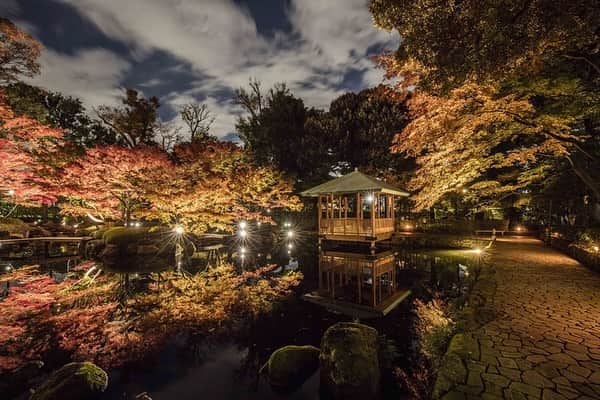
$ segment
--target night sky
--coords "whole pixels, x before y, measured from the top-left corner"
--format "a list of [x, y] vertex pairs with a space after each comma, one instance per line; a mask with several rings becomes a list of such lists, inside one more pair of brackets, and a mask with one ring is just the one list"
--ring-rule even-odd
[[366, 0], [186, 0], [0, 0], [0, 12], [41, 41], [46, 48], [41, 58], [42, 74], [33, 80], [34, 84], [81, 98], [88, 107], [115, 103], [122, 87], [135, 87], [147, 96], [156, 95], [162, 100], [161, 118], [168, 121], [178, 117], [176, 111], [183, 104], [193, 100], [205, 102], [216, 117], [212, 133], [222, 138], [235, 140], [235, 118], [241, 111], [232, 101], [233, 90], [248, 83], [249, 78], [258, 78], [266, 89], [278, 82], [284, 82], [310, 106], [325, 108], [338, 95], [376, 85], [382, 81], [382, 71], [375, 67], [369, 58], [385, 48], [396, 49], [398, 41], [397, 36], [373, 27]]

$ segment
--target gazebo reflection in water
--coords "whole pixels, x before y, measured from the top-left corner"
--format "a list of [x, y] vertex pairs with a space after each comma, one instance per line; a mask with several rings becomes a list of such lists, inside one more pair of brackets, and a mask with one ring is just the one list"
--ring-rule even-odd
[[369, 305], [375, 308], [391, 296], [397, 287], [396, 280], [396, 267], [394, 254], [390, 251], [382, 252], [374, 255], [334, 251], [324, 251], [319, 256], [319, 293], [332, 298], [359, 304]]

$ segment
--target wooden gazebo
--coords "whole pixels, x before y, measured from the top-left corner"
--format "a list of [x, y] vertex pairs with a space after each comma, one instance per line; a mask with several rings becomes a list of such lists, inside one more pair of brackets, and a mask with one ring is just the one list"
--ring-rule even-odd
[[355, 171], [332, 180], [302, 192], [301, 196], [317, 198], [318, 221], [319, 238], [327, 240], [338, 241], [370, 242], [373, 247], [377, 241], [390, 239], [395, 229], [395, 221], [394, 202], [397, 197], [408, 197], [409, 193], [356, 170]]

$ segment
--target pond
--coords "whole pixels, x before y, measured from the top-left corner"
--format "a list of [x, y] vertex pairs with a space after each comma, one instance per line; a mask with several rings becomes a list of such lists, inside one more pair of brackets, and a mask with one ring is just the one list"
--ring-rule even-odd
[[[239, 269], [251, 269], [257, 265], [276, 262], [283, 270], [298, 268], [304, 275], [304, 279], [292, 298], [287, 300], [271, 314], [261, 318], [246, 331], [217, 341], [203, 338], [192, 342], [186, 337], [173, 337], [158, 355], [146, 360], [109, 371], [109, 387], [101, 399], [117, 399], [132, 398], [145, 391], [155, 400], [176, 398], [180, 400], [203, 398], [220, 399], [319, 399], [319, 375], [315, 374], [293, 393], [279, 393], [273, 390], [264, 379], [260, 379], [258, 371], [275, 349], [290, 344], [319, 346], [321, 338], [328, 327], [339, 321], [356, 321], [356, 316], [332, 312], [322, 307], [302, 300], [302, 295], [318, 288], [319, 255], [315, 236], [305, 235], [293, 241], [293, 247], [288, 247], [290, 241], [265, 239], [250, 243], [231, 242], [227, 244], [224, 256], [234, 261]], [[385, 317], [361, 321], [372, 326], [393, 343], [395, 349], [394, 362], [409, 370], [408, 360], [413, 347], [414, 338], [411, 328], [413, 298], [429, 299], [436, 292], [458, 299], [466, 289], [470, 274], [476, 274], [478, 259], [470, 250], [425, 250], [413, 251], [394, 247], [386, 249], [394, 254], [396, 279], [399, 284], [412, 290], [412, 296], [401, 303]], [[57, 280], [67, 270], [67, 262], [57, 265], [48, 263], [45, 267]], [[384, 398], [401, 398], [402, 394], [397, 392], [397, 388], [384, 382]], [[59, 357], [56, 361], [57, 367], [65, 361]], [[129, 268], [128, 273], [137, 274], [136, 268]], [[144, 265], [140, 265], [139, 271], [147, 271]], [[50, 366], [54, 360], [45, 360]], [[355, 252], [365, 249], [351, 248]], [[17, 269], [18, 264], [12, 261]]]

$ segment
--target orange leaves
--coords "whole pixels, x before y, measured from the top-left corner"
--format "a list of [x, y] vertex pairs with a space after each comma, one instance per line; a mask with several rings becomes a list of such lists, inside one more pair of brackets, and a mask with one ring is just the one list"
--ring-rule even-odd
[[39, 66], [37, 59], [41, 53], [42, 47], [40, 43], [7, 19], [0, 17], [0, 81], [9, 82], [17, 80], [22, 75], [31, 77], [39, 72]]
[[[409, 183], [409, 188], [417, 192], [413, 199], [418, 210], [430, 207], [448, 193], [455, 191], [457, 187], [469, 185], [484, 177], [488, 170], [509, 167], [520, 167], [540, 162], [539, 155], [554, 157], [562, 157], [570, 153], [570, 140], [577, 140], [570, 127], [568, 119], [538, 114], [527, 97], [521, 98], [514, 94], [502, 95], [495, 86], [468, 83], [453, 90], [445, 97], [429, 95], [418, 92], [410, 99], [409, 104], [414, 118], [395, 139], [393, 149], [415, 157], [419, 168]], [[497, 185], [498, 192], [519, 189], [519, 183], [514, 185]], [[526, 180], [523, 184], [531, 184], [532, 180]]]

